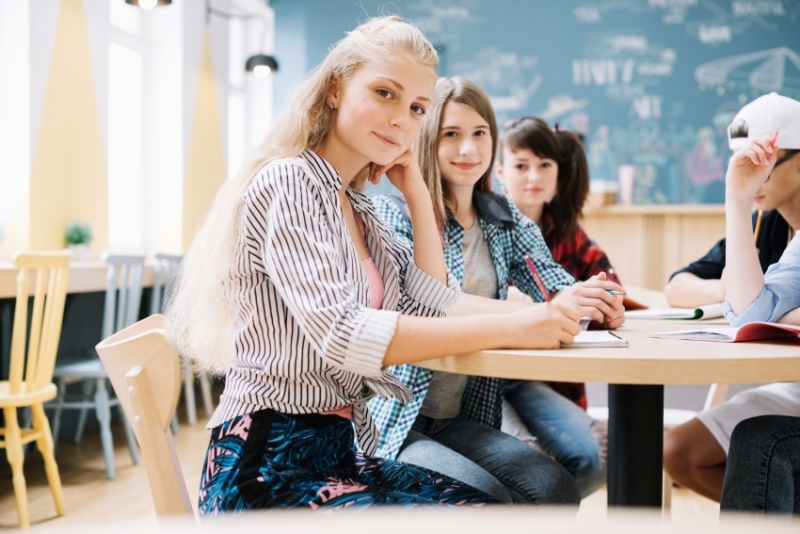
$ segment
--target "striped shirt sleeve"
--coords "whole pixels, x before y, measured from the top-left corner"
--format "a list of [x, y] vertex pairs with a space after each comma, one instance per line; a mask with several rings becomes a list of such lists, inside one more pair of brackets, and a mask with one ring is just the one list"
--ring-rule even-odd
[[265, 168], [246, 192], [242, 210], [242, 232], [250, 261], [271, 280], [278, 295], [283, 301], [302, 333], [320, 356], [334, 366], [363, 376], [379, 378], [382, 374], [382, 362], [389, 343], [394, 335], [399, 314], [393, 311], [373, 310], [358, 303], [353, 286], [346, 276], [346, 259], [343, 254], [343, 236], [337, 235], [321, 201], [322, 185], [296, 165], [276, 162]]

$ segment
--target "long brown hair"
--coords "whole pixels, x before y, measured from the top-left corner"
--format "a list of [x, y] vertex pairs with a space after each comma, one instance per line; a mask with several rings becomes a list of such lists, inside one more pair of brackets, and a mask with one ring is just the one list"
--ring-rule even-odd
[[556, 195], [546, 208], [553, 218], [557, 236], [559, 240], [571, 239], [577, 230], [579, 220], [582, 215], [582, 208], [589, 193], [589, 172], [587, 159], [580, 138], [573, 132], [556, 128], [555, 133], [542, 119], [531, 117], [525, 117], [511, 120], [506, 123], [499, 137], [497, 153], [497, 158], [501, 165], [505, 146], [511, 150], [528, 149], [540, 158], [553, 159], [558, 165]]
[[475, 189], [482, 191], [490, 191], [494, 158], [497, 146], [498, 131], [496, 119], [489, 98], [478, 85], [463, 77], [439, 78], [436, 84], [431, 106], [422, 127], [418, 143], [418, 155], [419, 165], [431, 196], [437, 223], [441, 233], [447, 221], [447, 213], [455, 213], [455, 202], [442, 176], [438, 163], [438, 148], [439, 134], [446, 105], [451, 101], [466, 105], [477, 112], [488, 123], [492, 142], [492, 158], [486, 171], [475, 185]]

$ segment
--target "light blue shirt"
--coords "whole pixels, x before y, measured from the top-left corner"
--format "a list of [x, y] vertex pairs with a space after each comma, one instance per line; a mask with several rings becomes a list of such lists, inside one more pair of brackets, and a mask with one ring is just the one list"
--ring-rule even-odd
[[794, 309], [800, 307], [800, 239], [793, 239], [787, 247], [778, 262], [770, 266], [765, 274], [765, 284], [759, 296], [738, 316], [733, 312], [727, 300], [722, 304], [722, 310], [726, 317], [733, 326], [740, 326], [746, 323], [755, 321], [776, 322], [784, 315]]

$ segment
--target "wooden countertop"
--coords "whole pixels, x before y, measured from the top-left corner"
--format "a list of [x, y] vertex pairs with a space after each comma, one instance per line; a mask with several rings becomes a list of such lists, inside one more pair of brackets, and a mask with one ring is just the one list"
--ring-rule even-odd
[[623, 205], [617, 204], [596, 208], [588, 208], [584, 210], [584, 216], [627, 216], [660, 215], [672, 216], [689, 215], [712, 216], [717, 215], [724, 216], [724, 205], [720, 204], [689, 204]]
[[[106, 278], [107, 263], [98, 260], [90, 261], [73, 261], [70, 265], [70, 276], [67, 290], [69, 294], [104, 291], [106, 286]], [[16, 279], [18, 270], [10, 261], [0, 261], [0, 298], [14, 298], [16, 294]], [[143, 287], [152, 287], [153, 279], [153, 272], [152, 265], [146, 263], [143, 275]]]

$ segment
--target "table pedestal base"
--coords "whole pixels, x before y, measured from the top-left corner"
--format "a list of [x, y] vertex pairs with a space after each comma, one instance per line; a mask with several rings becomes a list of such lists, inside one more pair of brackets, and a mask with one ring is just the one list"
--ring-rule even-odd
[[608, 506], [638, 506], [661, 507], [663, 481], [662, 476], [664, 387], [651, 385], [617, 385], [609, 384]]

